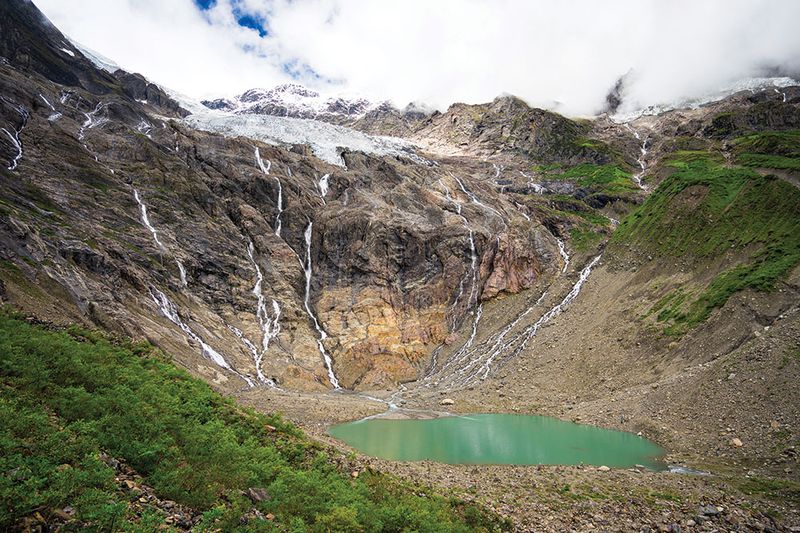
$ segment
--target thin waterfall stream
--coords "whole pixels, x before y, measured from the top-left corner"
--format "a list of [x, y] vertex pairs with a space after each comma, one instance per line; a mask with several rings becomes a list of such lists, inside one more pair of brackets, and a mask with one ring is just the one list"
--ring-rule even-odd
[[14, 107], [20, 115], [21, 121], [19, 128], [12, 128], [13, 132], [5, 128], [0, 128], [7, 136], [17, 151], [17, 153], [13, 158], [7, 168], [10, 172], [16, 169], [23, 155], [23, 147], [20, 135], [27, 124], [29, 117], [29, 112], [23, 106], [14, 104], [5, 98], [2, 99]]
[[[150, 294], [153, 301], [164, 316], [176, 325], [192, 340], [201, 346], [201, 352], [204, 357], [211, 360], [220, 367], [238, 376], [246, 382], [250, 388], [256, 386], [251, 379], [235, 370], [227, 361], [223, 355], [208, 344], [189, 326], [181, 319], [177, 305], [173, 302], [161, 291], [154, 287], [150, 287]], [[158, 232], [150, 222], [146, 206], [142, 200], [137, 189], [133, 189], [134, 196], [139, 208], [141, 222], [149, 231], [158, 248], [167, 252], [165, 247], [158, 237]], [[181, 273], [181, 281], [185, 283], [185, 273], [182, 264], [178, 262]]]
[[318, 334], [317, 344], [325, 365], [328, 374], [329, 380], [334, 389], [339, 389], [341, 388], [338, 380], [335, 375], [331, 358], [325, 349], [324, 342], [327, 338], [327, 334], [321, 326], [310, 305], [310, 297], [312, 277], [312, 258], [311, 249], [313, 222], [310, 221], [304, 233], [304, 237], [306, 246], [306, 256], [304, 264], [301, 261], [305, 274], [305, 288], [304, 305], [307, 313], [311, 319]]
[[[280, 180], [277, 176], [273, 176], [273, 178], [276, 182], [278, 186], [277, 205], [277, 213], [275, 221], [275, 235], [280, 237], [282, 226], [281, 216], [283, 212], [283, 203], [282, 184]], [[255, 157], [258, 167], [265, 175], [269, 176], [270, 174], [271, 163], [268, 159], [265, 165], [260, 155], [259, 147], [255, 147]], [[291, 171], [289, 171], [289, 172], [291, 176]]]

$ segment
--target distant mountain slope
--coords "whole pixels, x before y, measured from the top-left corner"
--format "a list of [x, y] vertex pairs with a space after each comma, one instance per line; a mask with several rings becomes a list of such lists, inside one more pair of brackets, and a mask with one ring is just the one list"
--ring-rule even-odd
[[346, 124], [361, 117], [377, 105], [363, 98], [349, 98], [338, 96], [323, 96], [318, 92], [296, 84], [283, 84], [270, 89], [251, 89], [231, 99], [204, 100], [202, 103], [210, 109], [222, 110], [238, 114], [257, 114], [320, 120], [337, 124]]

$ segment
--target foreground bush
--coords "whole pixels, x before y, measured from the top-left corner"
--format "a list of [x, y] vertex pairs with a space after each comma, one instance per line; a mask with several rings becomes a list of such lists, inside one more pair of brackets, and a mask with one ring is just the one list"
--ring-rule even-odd
[[[74, 328], [60, 333], [32, 325], [2, 310], [0, 322], [0, 530], [18, 526], [21, 519], [37, 513], [46, 519], [59, 508], [72, 507], [72, 529], [138, 530], [160, 527], [157, 512], [145, 519], [131, 514], [126, 493], [117, 486], [113, 469], [99, 459], [104, 452], [134, 468], [160, 496], [205, 512], [199, 529], [286, 531], [487, 531], [508, 527], [480, 508], [459, 501], [446, 499], [378, 473], [366, 473], [354, 479], [338, 469], [329, 452], [305, 437], [300, 430], [276, 416], [266, 416], [244, 408], [212, 391], [209, 386], [173, 366], [156, 350], [146, 344], [115, 343], [98, 334]], [[241, 492], [253, 487], [266, 489], [267, 499], [254, 505], [263, 515], [272, 514], [273, 520], [251, 520], [245, 524], [239, 519], [254, 506]]]

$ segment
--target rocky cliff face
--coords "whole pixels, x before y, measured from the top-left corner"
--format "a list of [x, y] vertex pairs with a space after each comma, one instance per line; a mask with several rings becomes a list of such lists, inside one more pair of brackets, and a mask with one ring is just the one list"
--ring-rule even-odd
[[[413, 106], [401, 112], [385, 107], [367, 113], [337, 102], [325, 104], [365, 131], [399, 133], [419, 143], [419, 153], [369, 154], [339, 147], [336, 166], [317, 158], [306, 145], [268, 145], [244, 136], [223, 136], [193, 128], [185, 110], [156, 85], [133, 73], [99, 71], [27, 2], [15, 0], [0, 6], [0, 95], [0, 182], [0, 298], [47, 320], [88, 323], [156, 343], [197, 374], [227, 389], [257, 386], [323, 390], [333, 387], [377, 389], [419, 379], [434, 362], [437, 351], [475, 332], [481, 304], [503, 302], [508, 296], [537, 294], [567, 272], [567, 261], [582, 265], [601, 247], [618, 221], [645, 196], [633, 178], [645, 164], [635, 129], [608, 121], [576, 122], [505, 96], [485, 105], [453, 105], [446, 113], [432, 114]], [[661, 117], [659, 125], [633, 124], [657, 146], [651, 154], [655, 159], [671, 135], [670, 117]], [[702, 144], [702, 131], [721, 120], [704, 114], [693, 128]], [[252, 93], [238, 99], [263, 112], [264, 95]], [[692, 121], [673, 119], [683, 127]]]
[[158, 343], [196, 372], [221, 385], [234, 388], [273, 382], [288, 388], [327, 388], [332, 385], [321, 348], [333, 359], [333, 371], [343, 387], [377, 387], [417, 378], [428, 363], [431, 351], [449, 336], [480, 301], [522, 291], [559, 269], [555, 236], [484, 180], [491, 169], [482, 164], [448, 160], [432, 167], [394, 158], [344, 152], [346, 170], [326, 164], [302, 148], [276, 148], [243, 138], [230, 139], [192, 129], [176, 119], [188, 113], [142, 76], [118, 71], [113, 77], [96, 69], [76, 50], [58, 55], [58, 75], [32, 52], [22, 58], [16, 35], [46, 35], [48, 54], [67, 40], [42, 20], [30, 3], [14, 2], [4, 9], [13, 11], [14, 31], [3, 32], [6, 50], [15, 50], [0, 68], [0, 89], [3, 95], [2, 125], [11, 135], [0, 141], [2, 160], [2, 255], [3, 299], [48, 318], [88, 323]]

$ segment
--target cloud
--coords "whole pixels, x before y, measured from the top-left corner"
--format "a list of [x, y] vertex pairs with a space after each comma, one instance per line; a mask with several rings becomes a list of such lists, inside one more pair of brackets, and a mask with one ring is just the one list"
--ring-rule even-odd
[[[574, 115], [597, 113], [618, 77], [630, 71], [625, 93], [628, 105], [642, 106], [702, 95], [742, 78], [762, 74], [769, 67], [800, 73], [800, 34], [795, 27], [800, 17], [800, 2], [789, 0], [615, 0], [600, 2], [593, 0], [406, 0], [393, 2], [366, 0], [221, 0], [203, 13], [188, 0], [35, 0], [55, 24], [76, 40], [159, 82], [193, 96], [230, 95], [252, 87], [273, 85], [300, 76], [300, 81], [318, 88], [362, 94], [401, 105], [417, 99], [442, 108], [458, 100], [471, 103], [488, 101], [502, 93], [515, 94], [533, 104]], [[267, 35], [238, 25], [232, 12], [249, 14], [266, 25]]]
[[113, 60], [127, 70], [141, 73], [156, 82], [194, 97], [232, 95], [245, 89], [291, 81], [289, 75], [283, 72], [279, 56], [274, 51], [272, 41], [260, 37], [258, 30], [238, 25], [228, 1], [219, 1], [208, 11], [200, 11], [191, 0], [35, 0], [36, 4], [55, 25], [71, 38]]

